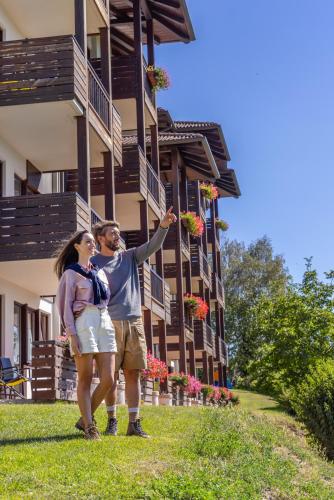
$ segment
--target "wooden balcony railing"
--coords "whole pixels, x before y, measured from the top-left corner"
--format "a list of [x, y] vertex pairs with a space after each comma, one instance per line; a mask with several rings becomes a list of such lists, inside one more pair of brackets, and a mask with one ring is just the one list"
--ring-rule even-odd
[[203, 252], [202, 256], [203, 262], [203, 270], [205, 274], [209, 279], [211, 274], [211, 269], [209, 269], [209, 263], [207, 258], [205, 254]]
[[55, 194], [43, 194], [0, 198], [0, 261], [10, 261], [49, 258], [53, 257], [56, 250], [76, 231], [90, 228], [90, 211], [83, 199], [76, 193], [57, 193]]
[[207, 218], [206, 221], [206, 226], [207, 230], [208, 240], [211, 244], [215, 238], [215, 242], [219, 245], [220, 237], [219, 233], [219, 229], [215, 226], [213, 231], [211, 220], [211, 218]]
[[89, 101], [92, 106], [99, 117], [107, 129], [110, 132], [110, 98], [103, 85], [99, 77], [95, 71], [92, 65], [88, 62], [88, 72], [89, 94]]
[[73, 36], [69, 35], [0, 42], [0, 106], [6, 106], [65, 100], [72, 100], [76, 97], [82, 104], [86, 103], [87, 97], [86, 86], [87, 78], [85, 57]]
[[153, 268], [150, 268], [151, 280], [151, 289], [152, 297], [163, 305], [164, 303], [164, 284], [163, 280], [156, 272]]
[[[136, 85], [137, 77], [137, 73], [140, 69], [140, 64], [143, 64], [144, 78], [144, 88], [153, 104], [154, 99], [154, 95], [146, 73], [146, 64], [144, 59], [140, 62], [136, 55], [126, 55], [124, 56], [112, 56], [112, 95], [114, 100], [125, 99], [138, 98], [139, 94], [139, 90]], [[94, 68], [96, 63], [94, 61]]]
[[153, 169], [149, 162], [147, 160], [146, 164], [147, 172], [147, 186], [149, 191], [157, 203], [158, 205], [160, 202], [159, 196], [160, 192], [160, 182], [161, 182], [156, 173]]
[[116, 106], [112, 106], [112, 117], [113, 139], [113, 148], [114, 156], [119, 165], [123, 165], [122, 152], [122, 126], [121, 119], [120, 115], [115, 107]]
[[211, 347], [213, 347], [213, 332], [211, 327], [207, 322], [206, 324], [206, 336], [207, 344]]

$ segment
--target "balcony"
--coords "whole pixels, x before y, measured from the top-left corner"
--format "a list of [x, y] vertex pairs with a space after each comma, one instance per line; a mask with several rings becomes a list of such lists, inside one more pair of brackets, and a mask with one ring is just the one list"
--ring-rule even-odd
[[196, 244], [191, 244], [190, 247], [191, 262], [192, 276], [194, 278], [199, 278], [203, 280], [206, 287], [211, 290], [211, 276], [212, 272], [208, 260], [203, 251], [201, 247]]
[[113, 142], [113, 151], [114, 157], [118, 165], [122, 166], [123, 162], [122, 141], [122, 126], [121, 119], [120, 115], [114, 106], [112, 106], [112, 120]]
[[103, 85], [100, 79], [91, 65], [88, 61], [88, 89], [89, 103], [98, 117], [101, 122], [108, 132], [110, 132], [110, 98]]
[[213, 331], [210, 325], [205, 321], [198, 320], [194, 320], [194, 327], [195, 349], [198, 350], [205, 351], [210, 355], [214, 354], [213, 353], [215, 338]]
[[219, 249], [220, 245], [220, 240], [219, 229], [215, 226], [216, 227], [212, 228], [211, 218], [207, 218], [206, 220], [207, 236], [208, 243], [212, 244], [216, 244], [216, 245]]
[[0, 277], [16, 284], [39, 295], [54, 295], [57, 287], [57, 279], [53, 269], [53, 259], [59, 247], [76, 231], [90, 228], [90, 212], [88, 206], [77, 193], [58, 193], [56, 194], [47, 194], [0, 198]]
[[211, 299], [213, 300], [217, 300], [224, 309], [225, 307], [225, 295], [224, 288], [223, 284], [221, 280], [217, 275], [216, 273], [212, 273], [212, 284]]
[[139, 267], [139, 275], [141, 290], [141, 294], [142, 306], [152, 311], [152, 312], [158, 319], [165, 320], [168, 325], [171, 321], [170, 293], [168, 284], [156, 273], [154, 269], [145, 262]]
[[[123, 149], [123, 167], [115, 167], [115, 188], [116, 194], [137, 194], [136, 202], [143, 199], [148, 201], [149, 206], [157, 218], [161, 219], [165, 213], [166, 209], [165, 189], [163, 184], [150, 164], [146, 159], [140, 147], [138, 145]], [[124, 202], [124, 197], [121, 198]], [[119, 208], [122, 212], [122, 207]]]
[[207, 201], [202, 194], [200, 188], [200, 181], [193, 181], [188, 183], [188, 209], [199, 214], [204, 222], [206, 222], [206, 211], [208, 207], [207, 205]]
[[170, 300], [171, 319], [171, 324], [167, 326], [166, 332], [168, 337], [174, 337], [168, 343], [170, 344], [171, 342], [175, 343], [176, 337], [180, 336], [181, 332], [181, 328], [185, 329], [186, 341], [194, 341], [193, 320], [190, 314], [189, 309], [185, 307], [184, 314], [185, 320], [184, 325], [180, 325], [179, 318], [179, 300]]
[[[118, 100], [136, 98], [138, 98], [138, 89], [136, 83], [137, 73], [140, 69], [140, 62], [137, 56], [133, 55], [126, 55], [124, 56], [116, 56], [112, 57], [112, 91], [113, 99]], [[144, 59], [142, 61], [144, 77], [144, 86], [145, 92], [152, 105], [154, 102], [154, 94], [146, 72], [147, 65]]]
[[1, 61], [0, 70], [1, 85], [0, 96], [0, 106], [9, 106], [54, 101], [78, 99], [84, 105], [86, 101], [86, 83], [87, 79], [85, 63], [85, 58], [78, 44], [73, 36], [54, 36], [56, 37], [39, 38], [0, 42], [0, 57]]

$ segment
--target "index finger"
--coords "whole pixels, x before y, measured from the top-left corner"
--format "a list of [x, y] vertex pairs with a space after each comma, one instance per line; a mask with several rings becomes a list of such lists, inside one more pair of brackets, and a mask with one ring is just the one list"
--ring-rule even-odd
[[168, 210], [167, 213], [168, 215], [172, 213], [173, 207], [172, 205]]

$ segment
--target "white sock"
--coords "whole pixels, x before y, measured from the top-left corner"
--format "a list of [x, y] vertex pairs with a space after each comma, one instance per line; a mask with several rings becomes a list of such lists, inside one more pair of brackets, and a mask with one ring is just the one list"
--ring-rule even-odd
[[113, 406], [108, 406], [106, 407], [109, 418], [110, 417], [116, 418], [116, 413], [117, 405], [111, 405]]

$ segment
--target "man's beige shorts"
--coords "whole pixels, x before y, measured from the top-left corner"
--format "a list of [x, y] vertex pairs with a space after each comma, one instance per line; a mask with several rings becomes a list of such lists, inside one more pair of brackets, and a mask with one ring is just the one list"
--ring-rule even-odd
[[144, 327], [142, 319], [138, 318], [130, 321], [125, 321], [113, 320], [115, 331], [117, 348], [115, 368], [115, 372], [121, 368], [126, 370], [139, 369], [145, 369], [147, 365], [146, 357], [147, 351], [146, 341]]

